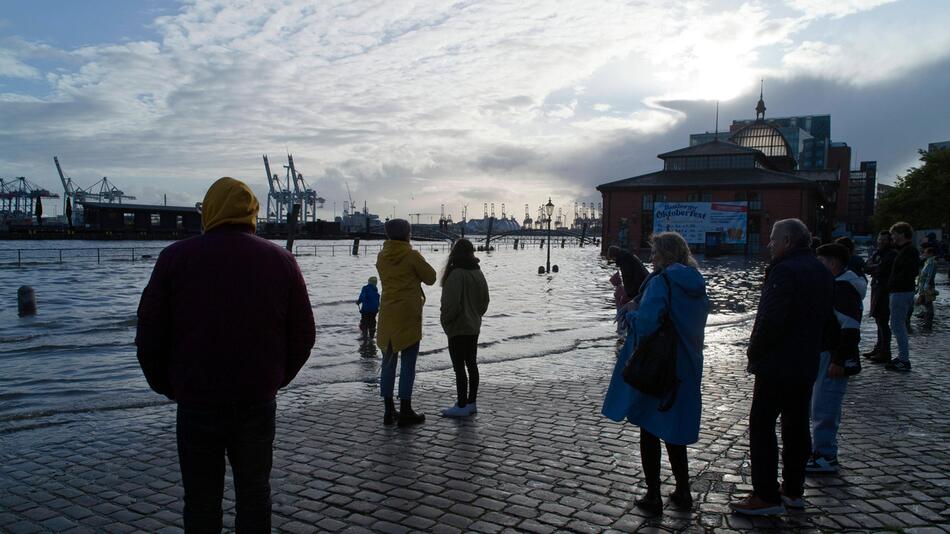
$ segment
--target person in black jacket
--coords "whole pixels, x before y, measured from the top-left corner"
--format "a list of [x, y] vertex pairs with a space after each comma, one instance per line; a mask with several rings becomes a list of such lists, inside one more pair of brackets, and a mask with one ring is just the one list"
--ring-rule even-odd
[[893, 240], [897, 247], [897, 252], [888, 281], [888, 289], [890, 293], [890, 324], [898, 346], [898, 357], [893, 360], [886, 365], [887, 369], [902, 372], [909, 372], [911, 368], [909, 357], [908, 317], [912, 313], [916, 288], [916, 281], [920, 268], [920, 254], [912, 242], [913, 232], [911, 225], [905, 222], [898, 222], [891, 227], [890, 232]]
[[892, 239], [889, 231], [885, 230], [880, 232], [877, 239], [877, 249], [866, 264], [867, 271], [871, 278], [871, 296], [869, 314], [875, 321], [877, 328], [877, 340], [873, 349], [863, 355], [875, 363], [889, 363], [891, 359], [891, 331], [889, 325], [890, 316], [889, 291], [889, 278], [897, 252], [894, 248]]
[[[773, 258], [766, 272], [766, 277], [747, 351], [749, 371], [756, 376], [749, 425], [753, 493], [741, 501], [732, 503], [734, 512], [750, 515], [771, 515], [785, 512], [785, 505], [802, 508], [805, 466], [811, 454], [809, 418], [812, 389], [816, 379], [826, 329], [833, 320], [833, 302], [834, 280], [831, 274], [817, 259], [810, 247], [811, 234], [799, 219], [784, 219], [774, 224], [769, 245]], [[781, 491], [777, 481], [778, 453], [774, 423], [782, 415], [783, 481]]]
[[621, 273], [624, 289], [628, 297], [632, 299], [638, 295], [641, 286], [648, 276], [649, 273], [639, 258], [633, 254], [623, 250], [616, 246], [612, 246], [608, 248], [607, 256], [608, 262], [612, 262], [616, 263]]
[[817, 250], [818, 258], [835, 278], [834, 299], [834, 311], [836, 322], [829, 336], [833, 341], [826, 351], [822, 351], [817, 380], [813, 388], [811, 417], [812, 421], [813, 454], [805, 469], [809, 473], [833, 473], [838, 471], [839, 466], [837, 458], [837, 437], [841, 416], [841, 408], [849, 377], [860, 372], [859, 344], [860, 340], [860, 324], [863, 313], [863, 301], [867, 287], [867, 282], [848, 268], [850, 255], [846, 247], [837, 243], [820, 246]]
[[857, 252], [855, 242], [849, 237], [843, 236], [834, 240], [834, 243], [844, 246], [849, 254], [849, 259], [846, 268], [854, 273], [858, 276], [866, 279], [866, 262]]

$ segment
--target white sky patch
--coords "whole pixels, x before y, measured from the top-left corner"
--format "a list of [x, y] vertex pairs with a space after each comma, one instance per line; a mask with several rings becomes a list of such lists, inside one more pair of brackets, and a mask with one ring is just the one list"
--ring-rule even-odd
[[804, 13], [806, 17], [811, 18], [829, 16], [827, 17], [840, 18], [852, 14], [873, 9], [879, 6], [897, 1], [895, 0], [789, 0], [789, 6]]
[[592, 106], [593, 110], [604, 113], [610, 111], [612, 107], [610, 104], [602, 103], [597, 103]]
[[4, 77], [15, 78], [35, 79], [40, 77], [41, 75], [39, 70], [23, 62], [15, 56], [12, 51], [0, 48], [0, 80]]

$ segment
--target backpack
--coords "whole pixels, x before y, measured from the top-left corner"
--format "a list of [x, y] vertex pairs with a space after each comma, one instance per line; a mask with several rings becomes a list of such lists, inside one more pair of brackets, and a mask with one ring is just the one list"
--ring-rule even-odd
[[[622, 375], [625, 382], [642, 393], [663, 400], [658, 409], [662, 412], [668, 411], [674, 404], [680, 383], [676, 371], [676, 358], [677, 346], [676, 331], [668, 310], [661, 316], [659, 329], [643, 339], [623, 369]], [[672, 308], [671, 283], [665, 272], [661, 275], [667, 287], [669, 307]]]

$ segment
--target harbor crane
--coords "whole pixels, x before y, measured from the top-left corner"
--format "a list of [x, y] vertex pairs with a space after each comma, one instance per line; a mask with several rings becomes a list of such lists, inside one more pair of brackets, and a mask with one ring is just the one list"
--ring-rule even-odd
[[533, 221], [530, 215], [530, 211], [529, 204], [525, 204], [525, 216], [522, 225], [525, 228], [530, 229], [533, 223]]
[[295, 203], [301, 205], [299, 223], [316, 222], [317, 209], [324, 207], [325, 199], [319, 196], [306, 182], [303, 175], [296, 168], [292, 154], [287, 154], [288, 162], [284, 167], [285, 175], [283, 182], [277, 174], [272, 174], [267, 155], [263, 155], [263, 159], [269, 188], [266, 210], [266, 217], [268, 222], [286, 223]]
[[54, 193], [31, 182], [24, 177], [17, 177], [10, 180], [0, 179], [0, 214], [1, 218], [11, 217], [20, 218], [32, 217], [36, 211], [36, 203], [42, 203], [41, 198], [59, 198], [59, 195]]
[[120, 203], [124, 200], [135, 200], [134, 196], [126, 194], [105, 177], [87, 188], [78, 187], [73, 180], [64, 173], [57, 156], [53, 156], [54, 162], [64, 188], [65, 198], [64, 212], [70, 219], [70, 224], [77, 224], [81, 218], [81, 205], [85, 202], [97, 202]]

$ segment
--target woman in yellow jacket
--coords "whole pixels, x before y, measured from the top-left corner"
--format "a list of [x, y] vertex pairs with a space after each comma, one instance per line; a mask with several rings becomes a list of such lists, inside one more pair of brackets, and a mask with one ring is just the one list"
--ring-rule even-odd
[[[426, 298], [420, 284], [433, 285], [436, 280], [436, 272], [410, 244], [411, 226], [407, 220], [394, 219], [387, 222], [385, 226], [387, 240], [379, 254], [376, 265], [382, 287], [377, 334], [377, 343], [384, 354], [381, 369], [380, 392], [385, 404], [384, 424], [390, 425], [397, 421], [399, 426], [404, 426], [422, 423], [425, 415], [415, 413], [411, 406], [411, 397], [415, 373], [415, 365], [422, 333], [422, 308]], [[400, 412], [396, 412], [393, 399], [396, 365], [400, 352], [402, 357], [399, 386]]]

